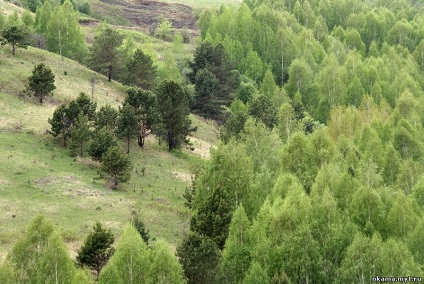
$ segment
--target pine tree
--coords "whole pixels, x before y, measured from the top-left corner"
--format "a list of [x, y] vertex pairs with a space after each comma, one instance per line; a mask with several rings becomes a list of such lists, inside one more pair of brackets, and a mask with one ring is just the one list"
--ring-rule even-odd
[[122, 45], [123, 41], [123, 36], [119, 32], [108, 27], [102, 29], [99, 34], [95, 36], [94, 41], [90, 49], [90, 65], [93, 70], [107, 74], [109, 82], [115, 76], [115, 72], [119, 69], [120, 59], [118, 48]]
[[124, 105], [120, 110], [117, 125], [117, 136], [120, 138], [125, 139], [125, 140], [127, 144], [127, 154], [131, 153], [130, 152], [130, 145], [131, 139], [137, 136], [139, 132], [138, 129], [138, 122], [137, 117], [134, 110], [130, 105], [126, 104], [124, 104]]
[[117, 146], [112, 146], [102, 155], [102, 159], [101, 170], [105, 172], [111, 176], [113, 183], [112, 189], [117, 189], [118, 185], [118, 182], [127, 182], [131, 176], [132, 164], [128, 154], [126, 154]]
[[156, 68], [153, 64], [152, 60], [149, 56], [139, 49], [137, 49], [130, 60], [126, 63], [126, 75], [124, 81], [127, 85], [132, 86], [136, 86], [146, 90], [151, 90], [155, 86], [156, 82]]
[[114, 251], [112, 245], [114, 241], [114, 237], [110, 229], [107, 230], [103, 228], [99, 222], [97, 222], [87, 237], [83, 245], [78, 252], [76, 259], [77, 264], [81, 266], [87, 266], [95, 271], [98, 277], [100, 272], [103, 267], [108, 261]]
[[13, 25], [3, 31], [1, 35], [1, 45], [10, 44], [12, 47], [12, 55], [16, 55], [15, 54], [16, 47], [18, 47], [26, 49], [29, 44], [29, 32], [28, 32], [26, 27], [22, 25], [20, 26]]
[[48, 67], [43, 64], [45, 63], [40, 63], [33, 68], [32, 74], [29, 78], [28, 93], [30, 95], [32, 94], [39, 99], [40, 103], [42, 104], [45, 97], [49, 95], [52, 95], [52, 91], [56, 88], [54, 84], [55, 80], [55, 77], [52, 71]]
[[159, 109], [162, 119], [163, 127], [165, 132], [164, 135], [167, 142], [169, 150], [176, 149], [185, 141], [186, 137], [191, 131], [190, 126], [188, 102], [187, 101], [186, 95], [180, 85], [174, 81], [169, 81], [165, 80], [158, 86], [157, 91], [156, 90]]

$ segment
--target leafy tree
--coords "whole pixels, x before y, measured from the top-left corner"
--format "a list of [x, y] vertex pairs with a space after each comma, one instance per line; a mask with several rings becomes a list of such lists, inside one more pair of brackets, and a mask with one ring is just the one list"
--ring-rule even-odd
[[[200, 93], [196, 94], [196, 98], [200, 99], [200, 106], [205, 105], [208, 109], [210, 105], [219, 105], [230, 106], [232, 99], [231, 92], [237, 88], [239, 84], [239, 79], [236, 73], [230, 71], [234, 68], [232, 68], [224, 48], [220, 43], [215, 47], [209, 42], [205, 42], [195, 49], [194, 60], [190, 65], [192, 72], [188, 74], [188, 77], [192, 83], [195, 83], [197, 89]], [[205, 71], [200, 70], [206, 69], [215, 76], [213, 76]], [[199, 71], [203, 73], [202, 75], [196, 76]], [[205, 83], [206, 87], [200, 86]], [[206, 102], [202, 102], [202, 100], [206, 100]], [[221, 113], [222, 109], [218, 112]], [[218, 118], [215, 115], [214, 118]], [[217, 84], [216, 79], [219, 83]]]
[[48, 25], [51, 19], [52, 13], [53, 12], [52, 7], [50, 0], [45, 0], [43, 4], [40, 9], [37, 9], [35, 21], [35, 31], [45, 36], [47, 36], [48, 29]]
[[8, 261], [12, 264], [15, 269], [16, 281], [21, 283], [24, 282], [32, 281], [38, 278], [39, 270], [42, 258], [43, 251], [48, 247], [48, 241], [54, 230], [53, 224], [42, 216], [37, 216], [31, 223], [26, 233], [14, 246], [11, 252], [8, 256]]
[[55, 80], [55, 77], [52, 71], [48, 67], [43, 64], [45, 63], [40, 63], [33, 68], [32, 74], [29, 78], [28, 93], [30, 95], [32, 94], [39, 99], [40, 103], [42, 104], [45, 97], [49, 95], [52, 95], [52, 91], [56, 88], [54, 84]]
[[127, 182], [131, 176], [131, 172], [133, 167], [130, 159], [128, 155], [123, 152], [118, 146], [111, 146], [102, 156], [102, 161], [101, 170], [107, 173], [111, 176], [113, 183], [112, 189], [117, 189], [118, 185], [118, 182]]
[[177, 255], [179, 258], [184, 271], [185, 276], [190, 284], [201, 283], [214, 283], [217, 271], [217, 268], [220, 256], [220, 251], [214, 241], [205, 236], [192, 232], [190, 232], [183, 240], [180, 246], [177, 247]]
[[250, 250], [251, 252], [249, 230], [250, 223], [242, 205], [240, 205], [234, 213], [230, 224], [228, 237], [226, 240], [224, 249], [222, 253], [222, 259], [220, 263], [220, 274], [221, 278], [226, 279], [222, 282], [229, 283], [241, 283], [250, 265]]
[[163, 20], [158, 26], [156, 32], [156, 36], [164, 40], [165, 40], [169, 39], [172, 29], [172, 23], [167, 19], [163, 19]]
[[236, 112], [232, 113], [220, 130], [220, 136], [221, 140], [225, 143], [228, 143], [232, 137], [239, 138], [243, 131], [245, 123], [247, 120], [247, 112], [245, 111], [238, 111], [240, 112]]
[[48, 24], [46, 33], [48, 50], [69, 58], [81, 60], [86, 53], [86, 49], [84, 35], [81, 30], [78, 22], [78, 18], [74, 10], [73, 5], [69, 0], [66, 0], [61, 7], [56, 7], [51, 16]]
[[109, 105], [108, 105], [101, 107], [97, 113], [95, 119], [94, 124], [97, 130], [104, 128], [108, 130], [112, 133], [115, 133], [115, 131], [117, 127], [117, 122], [119, 114], [119, 112], [114, 108]]
[[269, 282], [269, 280], [268, 276], [262, 267], [257, 261], [253, 261], [244, 279], [243, 283], [250, 284], [270, 283]]
[[144, 243], [136, 229], [131, 225], [127, 225], [125, 228], [117, 245], [116, 250], [105, 267], [102, 270], [99, 276], [99, 283], [147, 283], [148, 279], [147, 275], [149, 268], [149, 254], [145, 243]]
[[[53, 117], [48, 119], [48, 123], [52, 125], [50, 133], [55, 137], [62, 136], [63, 146], [67, 147], [67, 139], [72, 136], [71, 130], [72, 126], [75, 135], [74, 140], [78, 141], [80, 147], [82, 146], [80, 142], [89, 139], [89, 134], [90, 122], [94, 120], [95, 112], [97, 104], [91, 101], [87, 94], [81, 93], [76, 100], [71, 101], [67, 104], [63, 104], [56, 108], [53, 114]], [[81, 128], [73, 127], [80, 118], [79, 119], [80, 114], [82, 117], [78, 125]], [[81, 121], [86, 120], [85, 122]]]
[[28, 32], [26, 27], [21, 25], [22, 26], [11, 26], [8, 28], [4, 29], [1, 35], [2, 36], [1, 43], [2, 45], [9, 44], [12, 46], [12, 55], [16, 55], [15, 54], [16, 47], [24, 48], [26, 49], [29, 44], [29, 32]]
[[114, 237], [110, 229], [106, 230], [102, 226], [99, 222], [97, 222], [87, 237], [82, 247], [78, 251], [76, 259], [77, 264], [81, 266], [87, 266], [91, 269], [96, 271], [97, 277], [103, 267], [108, 261], [114, 251], [111, 245], [112, 245], [114, 241]]
[[119, 32], [108, 27], [102, 29], [99, 34], [95, 36], [94, 41], [90, 49], [89, 55], [90, 59], [90, 65], [92, 69], [99, 72], [106, 73], [110, 82], [115, 73], [114, 73], [119, 66], [120, 58], [118, 48], [122, 44], [123, 40], [123, 36]]
[[124, 81], [127, 85], [139, 87], [146, 90], [151, 90], [155, 86], [156, 82], [156, 69], [150, 56], [144, 53], [139, 49], [137, 49], [131, 59], [127, 62], [126, 67], [126, 75]]
[[[17, 241], [2, 268], [10, 271], [3, 271], [9, 274], [10, 278], [6, 281], [1, 283], [8, 283], [8, 281], [15, 283], [75, 283], [76, 279], [81, 279], [83, 283], [89, 283], [88, 277], [84, 277], [83, 272], [76, 269], [71, 259], [67, 248], [59, 232], [54, 230], [53, 224], [42, 216], [38, 216], [32, 221], [28, 230], [22, 238]], [[3, 273], [0, 270], [1, 279]]]
[[168, 144], [168, 149], [170, 150], [178, 148], [185, 140], [187, 135], [191, 132], [190, 126], [188, 102], [185, 94], [181, 86], [174, 81], [166, 81], [161, 82], [156, 91], [157, 94], [158, 108], [162, 118], [165, 138]]
[[155, 243], [151, 252], [151, 263], [150, 267], [148, 271], [149, 281], [146, 283], [155, 284], [161, 284], [172, 283], [179, 284], [186, 283], [181, 265], [178, 260], [169, 248], [168, 244], [164, 241], [159, 240]]
[[130, 143], [131, 139], [137, 136], [139, 132], [138, 129], [138, 122], [137, 117], [134, 110], [130, 105], [126, 104], [124, 104], [124, 105], [120, 110], [117, 125], [117, 135], [118, 137], [126, 140], [127, 144], [127, 152], [129, 155], [130, 149]]
[[103, 157], [104, 153], [106, 153], [109, 148], [113, 146], [117, 146], [118, 144], [115, 137], [114, 136], [110, 131], [104, 128], [98, 130], [93, 133], [93, 139], [91, 144], [90, 145], [89, 150], [89, 154], [92, 158], [93, 160], [101, 162]]

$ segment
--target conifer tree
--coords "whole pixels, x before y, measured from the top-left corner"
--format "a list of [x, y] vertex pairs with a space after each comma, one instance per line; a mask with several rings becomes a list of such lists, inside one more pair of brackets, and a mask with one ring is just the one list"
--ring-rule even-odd
[[52, 94], [52, 91], [56, 88], [54, 84], [55, 80], [55, 76], [51, 70], [51, 69], [44, 65], [44, 63], [40, 63], [33, 68], [32, 74], [29, 78], [28, 93], [30, 95], [32, 94], [39, 99], [40, 104], [42, 104], [45, 97]]
[[78, 252], [76, 259], [77, 264], [81, 266], [87, 266], [91, 269], [95, 271], [98, 277], [100, 272], [103, 267], [108, 261], [114, 251], [112, 245], [114, 241], [114, 237], [110, 229], [106, 230], [102, 226], [99, 222], [97, 222], [87, 237], [83, 245]]
[[118, 49], [123, 43], [123, 36], [118, 31], [114, 30], [109, 27], [105, 27], [107, 28], [102, 29], [99, 34], [95, 36], [94, 41], [90, 49], [90, 65], [92, 69], [96, 71], [101, 72], [107, 75], [109, 82], [115, 75], [120, 66], [120, 55]]

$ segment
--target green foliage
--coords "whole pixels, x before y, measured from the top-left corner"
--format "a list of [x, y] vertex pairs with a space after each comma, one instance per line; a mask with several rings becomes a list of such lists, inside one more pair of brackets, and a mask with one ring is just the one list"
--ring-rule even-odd
[[226, 240], [224, 249], [222, 253], [222, 259], [220, 262], [220, 276], [223, 280], [224, 283], [238, 283], [242, 282], [250, 264], [250, 251], [251, 251], [249, 231], [250, 223], [242, 205], [240, 205], [234, 213], [230, 224], [228, 237]]
[[263, 122], [267, 127], [272, 128], [277, 122], [277, 111], [270, 98], [266, 96], [262, 95], [261, 95], [254, 98], [249, 105], [248, 112], [251, 116]]
[[96, 115], [94, 123], [97, 130], [104, 128], [108, 130], [112, 133], [115, 133], [115, 131], [117, 127], [117, 121], [119, 114], [117, 110], [109, 105], [107, 105], [100, 108]]
[[148, 278], [147, 274], [149, 267], [149, 253], [146, 246], [137, 230], [131, 225], [127, 225], [124, 230], [117, 245], [116, 249], [112, 256], [109, 260], [107, 264], [102, 270], [99, 276], [99, 283], [147, 283]]
[[[67, 248], [59, 232], [55, 231], [52, 223], [41, 216], [37, 216], [32, 222], [26, 233], [14, 246], [7, 259], [6, 263], [2, 265], [2, 272], [0, 272], [1, 277], [10, 276], [11, 278], [7, 280], [16, 283], [73, 283], [80, 273], [75, 267], [71, 259]], [[82, 283], [90, 283], [86, 277]]]
[[130, 142], [132, 138], [136, 137], [139, 132], [138, 129], [138, 120], [134, 110], [130, 105], [127, 104], [120, 108], [119, 115], [117, 123], [117, 136], [122, 139], [124, 139], [127, 143], [127, 154], [131, 153], [130, 152]]
[[28, 78], [29, 82], [27, 89], [29, 95], [34, 95], [39, 101], [41, 105], [45, 96], [52, 95], [52, 91], [56, 89], [56, 87], [54, 84], [55, 80], [55, 76], [51, 70], [51, 69], [47, 67], [44, 63], [40, 63], [33, 68], [32, 75]]
[[139, 49], [137, 49], [130, 60], [126, 63], [126, 75], [124, 81], [127, 85], [132, 86], [136, 86], [146, 90], [151, 90], [155, 86], [156, 82], [156, 68], [153, 64], [152, 58]]
[[47, 25], [47, 30], [41, 30], [44, 26], [44, 22], [49, 16], [48, 6], [44, 14], [45, 19], [40, 19], [40, 31], [47, 36], [47, 49], [50, 51], [69, 58], [78, 60], [82, 60], [86, 53], [86, 48], [84, 36], [79, 25], [77, 16], [74, 10], [73, 4], [68, 0], [63, 3], [61, 7], [56, 7], [53, 11]]
[[174, 81], [169, 81], [165, 80], [160, 83], [156, 91], [157, 96], [158, 108], [162, 118], [163, 130], [163, 134], [161, 134], [167, 142], [169, 150], [175, 149], [181, 146], [184, 141], [191, 130], [190, 125], [191, 123], [188, 116], [189, 112], [188, 104], [186, 96], [181, 86]]
[[101, 170], [105, 172], [110, 175], [113, 183], [112, 189], [117, 189], [118, 185], [118, 182], [127, 182], [131, 176], [131, 172], [133, 168], [131, 161], [128, 155], [123, 152], [118, 146], [110, 146], [107, 150], [102, 156], [101, 161], [102, 162], [101, 166]]
[[16, 46], [17, 47], [26, 49], [29, 44], [29, 33], [26, 27], [21, 25], [19, 26], [10, 26], [9, 28], [5, 28], [2, 32], [1, 37], [1, 43], [2, 45], [9, 44], [12, 46], [12, 55], [15, 55]]
[[148, 272], [149, 281], [146, 283], [157, 284], [155, 283], [162, 284], [170, 283], [181, 284], [186, 283], [184, 276], [182, 267], [178, 260], [170, 249], [167, 243], [164, 241], [158, 240], [154, 245], [151, 252], [151, 263]]
[[103, 156], [107, 151], [107, 150], [113, 146], [117, 146], [118, 145], [116, 139], [112, 133], [107, 129], [105, 128], [101, 128], [103, 129], [97, 130], [93, 133], [93, 138], [89, 148], [89, 155], [96, 161], [102, 161]]
[[89, 51], [89, 60], [91, 68], [95, 71], [97, 71], [107, 75], [110, 82], [116, 73], [117, 74], [120, 67], [120, 63], [121, 59], [118, 51], [118, 47], [122, 46], [123, 40], [123, 36], [118, 31], [114, 30], [109, 27], [100, 30], [100, 33], [95, 36], [94, 41]]
[[155, 35], [160, 38], [164, 40], [165, 40], [169, 39], [171, 34], [172, 28], [172, 24], [168, 19], [164, 19], [161, 23], [159, 23], [158, 27], [157, 27]]
[[160, 128], [161, 118], [158, 107], [158, 102], [156, 96], [152, 92], [143, 90], [138, 88], [128, 88], [126, 92], [126, 97], [124, 102], [124, 106], [127, 105], [131, 107], [134, 111], [137, 120], [139, 132], [138, 133], [138, 143], [140, 147], [144, 147], [145, 139], [151, 132], [156, 126]]
[[80, 113], [78, 117], [70, 129], [70, 134], [72, 138], [73, 142], [77, 143], [78, 146], [79, 144], [79, 155], [83, 157], [83, 143], [89, 140], [91, 134], [89, 121], [87, 116], [84, 116], [84, 114]]
[[225, 49], [221, 44], [214, 46], [210, 42], [205, 42], [195, 49], [194, 60], [190, 65], [193, 71], [187, 75], [190, 81], [195, 84], [196, 93], [192, 108], [203, 115], [216, 119], [222, 119], [223, 110], [221, 106], [229, 106], [231, 103], [231, 92], [239, 86], [237, 73], [231, 72], [232, 67], [228, 59]]
[[83, 245], [78, 252], [76, 259], [77, 264], [81, 266], [86, 266], [93, 270], [95, 270], [98, 276], [100, 272], [103, 267], [108, 261], [112, 254], [113, 254], [114, 250], [111, 246], [114, 241], [114, 237], [110, 230], [111, 229], [105, 230], [99, 222], [97, 222], [87, 237]]
[[180, 246], [177, 247], [177, 255], [184, 270], [184, 274], [188, 281], [188, 283], [213, 283], [217, 273], [218, 264], [220, 257], [220, 251], [214, 241], [205, 236], [193, 232], [189, 232], [187, 236], [183, 240]]
[[149, 231], [147, 231], [143, 222], [141, 219], [140, 214], [136, 212], [133, 212], [131, 222], [132, 226], [136, 229], [146, 244], [147, 246], [149, 243], [149, 237], [150, 239]]

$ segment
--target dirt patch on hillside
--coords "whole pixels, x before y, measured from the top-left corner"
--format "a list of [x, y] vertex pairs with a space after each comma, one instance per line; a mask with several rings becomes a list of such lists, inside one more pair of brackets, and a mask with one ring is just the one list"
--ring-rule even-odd
[[[155, 1], [145, 0], [121, 1], [123, 0], [102, 0], [103, 3], [109, 6], [115, 15], [118, 11], [120, 17], [125, 18], [133, 26], [141, 27], [145, 31], [149, 31], [150, 28], [158, 24], [158, 19], [162, 17], [168, 19], [176, 29], [181, 29], [185, 27], [193, 34], [197, 34], [196, 23], [196, 19], [193, 14], [193, 9], [189, 6], [176, 3], [168, 3]], [[104, 14], [109, 11], [104, 11], [106, 7], [103, 4], [102, 7], [98, 6], [97, 7], [103, 11], [97, 11]], [[79, 23], [83, 25], [93, 25], [94, 23], [89, 21]], [[92, 8], [96, 10], [96, 5]]]

